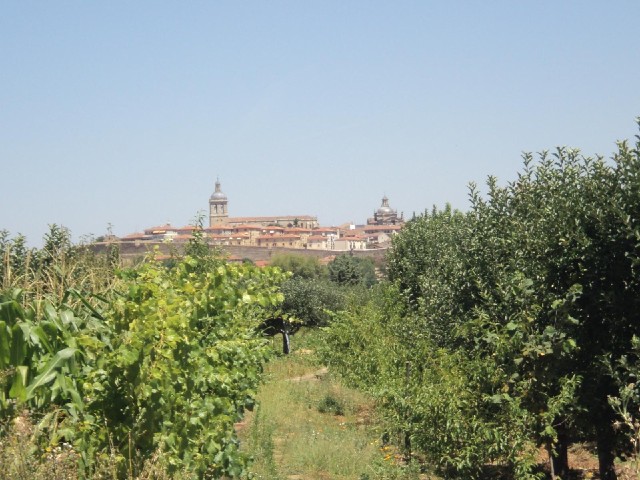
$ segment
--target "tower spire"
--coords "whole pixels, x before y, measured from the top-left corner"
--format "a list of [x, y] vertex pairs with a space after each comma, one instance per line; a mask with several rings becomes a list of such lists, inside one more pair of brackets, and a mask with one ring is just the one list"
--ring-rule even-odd
[[228, 203], [227, 196], [221, 191], [221, 187], [219, 177], [216, 177], [215, 188], [215, 192], [210, 196], [209, 203], [209, 225], [212, 226], [217, 223], [225, 223], [228, 216]]

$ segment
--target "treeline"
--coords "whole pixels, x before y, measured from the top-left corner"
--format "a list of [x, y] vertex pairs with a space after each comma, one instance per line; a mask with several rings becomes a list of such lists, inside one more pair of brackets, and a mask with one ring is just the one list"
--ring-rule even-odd
[[281, 288], [284, 298], [281, 311], [292, 318], [295, 325], [309, 327], [322, 327], [328, 324], [334, 312], [340, 311], [344, 308], [349, 297], [364, 292], [378, 281], [374, 263], [371, 259], [358, 257], [348, 254], [342, 254], [337, 256], [326, 265], [322, 265], [317, 258], [313, 257], [291, 254], [280, 254], [273, 257], [271, 265], [291, 274], [289, 278], [282, 283]]
[[470, 211], [463, 213], [447, 207], [426, 212], [409, 222], [394, 240], [387, 260], [388, 282], [375, 288], [368, 302], [352, 304], [327, 327], [325, 360], [353, 384], [374, 394], [393, 425], [408, 458], [411, 454], [436, 467], [445, 478], [486, 479], [490, 469], [502, 469], [505, 476], [521, 479], [544, 478], [536, 457], [540, 446], [548, 448], [551, 474], [566, 480], [569, 474], [567, 448], [573, 442], [592, 442], [597, 450], [601, 480], [615, 480], [614, 458], [638, 453], [640, 392], [637, 337], [640, 333], [640, 138], [634, 147], [621, 141], [611, 160], [584, 157], [576, 150], [560, 148], [552, 153], [543, 152], [537, 161], [525, 154], [523, 170], [514, 181], [502, 187], [490, 176], [486, 196], [470, 186]]
[[139, 265], [124, 269], [117, 264], [117, 250], [106, 256], [97, 256], [82, 246], [73, 246], [67, 230], [53, 225], [41, 249], [28, 249], [22, 237], [11, 238], [6, 232], [0, 235], [1, 274], [0, 307], [0, 461], [2, 478], [215, 478], [248, 476], [248, 459], [239, 452], [234, 424], [251, 405], [264, 363], [273, 352], [259, 329], [262, 321], [279, 310], [283, 297], [278, 288], [287, 277], [279, 269], [231, 264], [213, 256], [197, 236], [187, 245], [187, 256], [162, 263], [151, 257]]

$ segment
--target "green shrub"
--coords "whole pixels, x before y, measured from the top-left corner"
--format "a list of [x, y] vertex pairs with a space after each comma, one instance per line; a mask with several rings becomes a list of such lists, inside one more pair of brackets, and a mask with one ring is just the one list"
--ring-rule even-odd
[[320, 413], [330, 413], [334, 415], [344, 415], [344, 407], [343, 402], [331, 394], [327, 394], [320, 400], [317, 408]]

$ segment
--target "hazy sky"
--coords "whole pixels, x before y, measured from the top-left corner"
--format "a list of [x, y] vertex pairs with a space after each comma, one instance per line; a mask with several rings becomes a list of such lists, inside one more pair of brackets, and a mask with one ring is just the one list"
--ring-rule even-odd
[[118, 236], [167, 222], [183, 226], [207, 208], [217, 175], [220, 179], [233, 216], [300, 214], [318, 215], [321, 224], [364, 223], [386, 193], [392, 206], [408, 216], [437, 204], [467, 209], [467, 183], [483, 183], [491, 173], [505, 183], [521, 169], [520, 153], [568, 145], [610, 157], [617, 139], [632, 138], [639, 132], [634, 119], [640, 114], [640, 2], [634, 1], [323, 1], [232, 1], [38, 2], [6, 0], [0, 3], [0, 229], [23, 233], [36, 245], [51, 222], [69, 227], [76, 238], [86, 234], [104, 235], [110, 222]]

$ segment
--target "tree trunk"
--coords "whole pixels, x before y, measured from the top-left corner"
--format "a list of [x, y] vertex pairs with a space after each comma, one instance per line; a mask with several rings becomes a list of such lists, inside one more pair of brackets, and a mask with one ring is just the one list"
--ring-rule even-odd
[[609, 423], [600, 423], [597, 427], [597, 450], [599, 463], [600, 479], [603, 480], [617, 480], [617, 476], [614, 465], [615, 455], [614, 456], [615, 433], [611, 424]]
[[286, 330], [282, 330], [283, 342], [283, 354], [289, 354], [290, 352], [290, 340], [288, 332]]
[[568, 435], [564, 429], [561, 426], [558, 430], [558, 439], [551, 449], [549, 447], [549, 452], [551, 459], [552, 477], [558, 476], [563, 480], [569, 477], [568, 449], [569, 443]]

